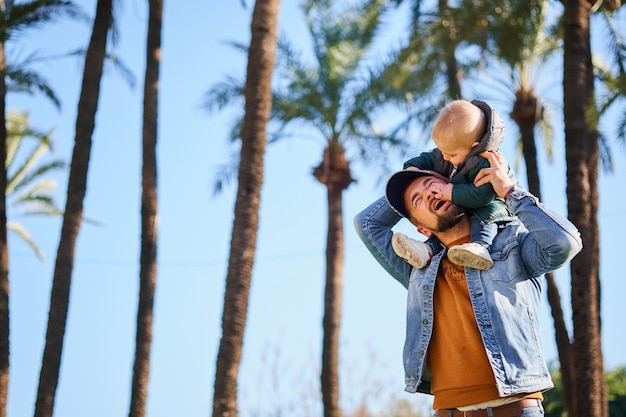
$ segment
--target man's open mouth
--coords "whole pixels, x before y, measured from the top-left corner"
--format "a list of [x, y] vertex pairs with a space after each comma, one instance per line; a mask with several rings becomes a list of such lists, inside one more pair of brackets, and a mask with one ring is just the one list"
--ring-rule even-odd
[[445, 203], [444, 201], [440, 200], [435, 200], [435, 201], [433, 205], [433, 209], [436, 211], [440, 209]]

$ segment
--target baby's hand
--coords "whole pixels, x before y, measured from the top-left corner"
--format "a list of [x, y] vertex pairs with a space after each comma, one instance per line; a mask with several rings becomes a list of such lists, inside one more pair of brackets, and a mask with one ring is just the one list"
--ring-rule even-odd
[[430, 185], [430, 189], [433, 193], [436, 198], [440, 200], [447, 201], [451, 201], [453, 184], [434, 183]]

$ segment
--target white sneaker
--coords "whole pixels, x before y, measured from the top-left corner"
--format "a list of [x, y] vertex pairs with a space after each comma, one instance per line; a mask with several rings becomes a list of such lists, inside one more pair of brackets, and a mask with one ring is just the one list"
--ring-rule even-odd
[[450, 261], [458, 265], [469, 267], [480, 270], [489, 270], [493, 265], [493, 261], [487, 249], [480, 244], [472, 242], [454, 246], [449, 249], [447, 255]]
[[394, 233], [392, 239], [392, 246], [396, 254], [414, 267], [419, 269], [424, 267], [430, 260], [432, 256], [427, 245], [423, 242], [412, 239], [400, 233]]

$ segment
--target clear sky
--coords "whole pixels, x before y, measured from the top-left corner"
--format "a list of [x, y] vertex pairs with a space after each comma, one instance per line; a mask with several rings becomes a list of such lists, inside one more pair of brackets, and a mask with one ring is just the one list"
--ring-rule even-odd
[[[230, 158], [227, 136], [237, 114], [230, 112], [208, 116], [199, 106], [205, 90], [228, 75], [244, 75], [246, 58], [227, 46], [226, 41], [248, 42], [252, 3], [244, 10], [239, 2], [165, 2], [158, 145], [160, 229], [148, 416], [206, 416], [211, 414], [214, 368], [220, 336], [222, 302], [233, 216], [235, 186], [212, 198], [211, 183], [217, 168]], [[147, 2], [120, 2], [116, 17], [120, 36], [116, 54], [134, 72], [137, 84], [132, 90], [110, 66], [104, 76], [96, 123], [84, 215], [100, 224], [83, 224], [78, 240], [55, 415], [67, 417], [106, 417], [128, 415], [138, 293], [140, 218], [140, 144]], [[240, 379], [241, 415], [265, 415], [280, 409], [287, 415], [319, 415], [319, 384], [326, 228], [326, 192], [310, 174], [323, 155], [321, 141], [295, 138], [268, 148], [258, 243]], [[363, 401], [374, 404], [393, 396], [427, 406], [430, 398], [404, 393], [401, 355], [404, 336], [405, 291], [374, 262], [353, 232], [352, 217], [383, 192], [372, 173], [355, 163], [354, 172], [359, 181], [345, 192], [344, 207], [346, 247], [343, 320], [341, 334], [342, 406], [351, 409]], [[41, 264], [22, 242], [10, 236], [10, 268], [11, 366], [8, 417], [32, 416], [44, 343], [53, 270], [61, 224], [58, 220], [11, 217], [27, 226], [48, 258]], [[615, 173], [600, 176], [600, 204], [603, 347], [607, 369], [626, 364], [624, 325], [623, 279], [619, 269], [624, 227], [623, 187], [626, 169], [623, 147], [614, 146]], [[42, 130], [54, 129], [55, 155], [69, 161], [73, 146], [75, 117], [82, 72], [81, 61], [52, 61], [39, 67], [63, 102], [60, 114], [44, 98], [10, 94], [7, 109], [30, 112], [32, 126]], [[43, 28], [9, 51], [11, 56], [24, 58], [35, 49], [46, 56], [87, 46], [91, 26], [66, 20]], [[544, 202], [559, 213], [566, 214], [563, 130], [559, 123], [556, 130], [554, 162], [549, 166], [541, 153]], [[296, 1], [282, 1], [280, 30], [304, 50], [310, 44]], [[545, 301], [542, 332], [547, 359], [556, 359], [551, 318]], [[570, 315], [568, 269], [556, 272], [568, 320]], [[513, 159], [515, 130], [510, 128], [503, 151]], [[78, 1], [91, 17], [95, 11], [95, 0]], [[57, 199], [63, 202], [67, 183], [61, 176]], [[405, 157], [433, 146], [418, 144]], [[615, 123], [604, 123], [607, 134], [612, 135]], [[517, 178], [526, 178], [522, 169]]]

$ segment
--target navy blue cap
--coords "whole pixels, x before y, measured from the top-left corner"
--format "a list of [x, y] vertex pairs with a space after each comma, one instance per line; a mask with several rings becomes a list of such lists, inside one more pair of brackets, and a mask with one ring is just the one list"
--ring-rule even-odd
[[427, 175], [436, 177], [448, 183], [451, 182], [450, 179], [434, 171], [420, 169], [416, 167], [409, 167], [404, 170], [394, 173], [389, 179], [386, 186], [386, 197], [389, 204], [397, 213], [403, 217], [408, 218], [408, 211], [405, 206], [404, 201], [404, 192], [407, 186], [414, 180], [419, 177]]

